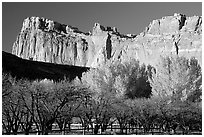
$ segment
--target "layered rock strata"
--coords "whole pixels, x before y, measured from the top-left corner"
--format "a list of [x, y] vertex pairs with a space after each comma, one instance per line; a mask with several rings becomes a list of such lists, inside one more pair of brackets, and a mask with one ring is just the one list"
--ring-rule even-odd
[[95, 23], [92, 31], [88, 33], [81, 32], [76, 28], [69, 25], [66, 25], [55, 22], [48, 19], [36, 17], [30, 17], [24, 20], [22, 29], [13, 45], [12, 53], [22, 58], [30, 60], [54, 63], [59, 64], [64, 64], [91, 67], [98, 67], [102, 64], [108, 61], [114, 61], [119, 60], [122, 62], [130, 60], [132, 58], [137, 59], [142, 63], [149, 64], [154, 66], [157, 63], [160, 56], [165, 56], [173, 54], [189, 58], [193, 57], [197, 58], [200, 64], [202, 63], [202, 18], [198, 16], [188, 17], [181, 14], [175, 14], [172, 16], [168, 16], [157, 20], [153, 20], [147, 28], [143, 32], [138, 35], [133, 35], [129, 34], [125, 35], [119, 33], [115, 27], [104, 27], [98, 23]]

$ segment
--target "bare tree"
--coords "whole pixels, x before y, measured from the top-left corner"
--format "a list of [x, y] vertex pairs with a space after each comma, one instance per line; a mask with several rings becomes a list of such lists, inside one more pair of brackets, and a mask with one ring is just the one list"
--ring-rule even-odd
[[[80, 97], [80, 89], [66, 80], [63, 81], [56, 83], [54, 83], [50, 81], [38, 82], [34, 82], [33, 85], [32, 89], [34, 93], [34, 98], [35, 102], [34, 102], [36, 110], [35, 113], [35, 118], [36, 124], [38, 124], [43, 135], [44, 134], [48, 134], [52, 129], [52, 124], [57, 120], [59, 124], [59, 118], [63, 116], [64, 120], [66, 120], [65, 125], [67, 124], [67, 121], [70, 125], [71, 114], [66, 113], [68, 112], [72, 113], [74, 110], [69, 110], [73, 108], [69, 106], [75, 106], [77, 101]], [[77, 108], [78, 107], [76, 106], [75, 110]]]
[[127, 126], [131, 118], [131, 113], [129, 105], [128, 105], [126, 100], [122, 99], [119, 100], [119, 98], [116, 102], [115, 101], [113, 105], [112, 103], [113, 113], [113, 115], [117, 120], [119, 124], [120, 128], [120, 133], [122, 134], [124, 133], [124, 129], [126, 129], [126, 134], [127, 132]]
[[34, 110], [35, 110], [34, 103], [34, 98], [33, 93], [30, 88], [31, 84], [31, 82], [27, 80], [19, 80], [17, 83], [18, 86], [15, 87], [16, 92], [17, 91], [19, 97], [19, 100], [23, 101], [22, 102], [22, 109], [21, 114], [22, 112], [22, 118], [20, 122], [22, 130], [24, 131], [26, 135], [28, 135], [30, 131], [31, 133], [33, 122], [34, 124], [34, 119], [35, 115]]
[[83, 99], [83, 95], [86, 94], [86, 89], [81, 86], [77, 85], [73, 83], [68, 83], [64, 81], [62, 81], [56, 84], [57, 88], [55, 89], [57, 94], [56, 95], [59, 101], [60, 99], [62, 103], [63, 101], [62, 107], [57, 111], [59, 111], [59, 115], [56, 119], [56, 121], [59, 126], [62, 133], [63, 134], [65, 134], [65, 129], [68, 124], [68, 126], [69, 132], [71, 129], [72, 118], [76, 115], [77, 111], [81, 105], [81, 103]]
[[9, 93], [5, 98], [5, 95], [2, 99], [2, 120], [3, 128], [6, 132], [7, 134], [11, 134], [13, 131], [13, 134], [17, 134], [17, 133], [19, 129], [20, 125], [23, 115], [22, 111], [23, 105], [22, 107], [22, 102], [19, 98], [18, 94], [15, 89], [16, 85], [12, 85], [11, 89], [10, 89]]

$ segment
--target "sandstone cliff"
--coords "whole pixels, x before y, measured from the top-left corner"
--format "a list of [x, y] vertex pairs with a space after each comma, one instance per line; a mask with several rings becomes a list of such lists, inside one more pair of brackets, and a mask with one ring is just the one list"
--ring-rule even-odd
[[200, 64], [202, 63], [202, 56], [201, 58], [202, 50], [202, 18], [197, 16], [190, 17], [180, 14], [175, 14], [172, 16], [168, 16], [151, 22], [149, 26], [143, 32], [138, 35], [133, 35], [129, 34], [125, 35], [119, 33], [116, 28], [104, 27], [97, 23], [94, 26], [92, 31], [88, 33], [83, 33], [76, 28], [71, 26], [58, 23], [45, 18], [31, 17], [24, 20], [22, 28], [13, 46], [12, 53], [22, 58], [31, 60], [55, 63], [58, 64], [64, 64], [91, 67], [97, 67], [105, 62], [109, 60], [112, 61], [118, 60], [122, 61], [127, 61], [132, 58], [138, 59], [142, 63], [154, 65], [158, 62], [159, 57], [171, 54], [175, 54], [189, 58], [193, 56], [197, 58]]

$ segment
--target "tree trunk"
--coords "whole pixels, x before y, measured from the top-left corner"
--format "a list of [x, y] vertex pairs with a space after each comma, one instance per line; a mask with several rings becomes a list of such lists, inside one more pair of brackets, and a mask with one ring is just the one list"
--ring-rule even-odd
[[94, 129], [94, 133], [95, 135], [99, 133], [98, 132], [100, 127], [100, 125], [96, 124]]
[[39, 130], [40, 132], [39, 128], [36, 128], [36, 134], [39, 135], [40, 135], [40, 133]]
[[12, 129], [14, 135], [17, 135], [18, 127], [17, 129], [16, 127]]
[[47, 135], [48, 135], [48, 133], [52, 131], [52, 123], [47, 123], [44, 128], [44, 133], [42, 134]]
[[170, 135], [170, 127], [169, 122], [167, 122], [166, 129]]
[[107, 127], [107, 124], [103, 124], [101, 128], [101, 132], [102, 132], [106, 131]]
[[61, 134], [63, 135], [63, 126], [59, 126], [58, 124]]
[[46, 126], [42, 126], [42, 132], [41, 130], [42, 135], [48, 135], [48, 131]]
[[123, 133], [124, 128], [122, 127], [120, 127], [120, 133], [123, 134], [124, 132]]
[[93, 122], [91, 125], [92, 130], [92, 134], [94, 134], [94, 126], [95, 126]]
[[6, 135], [11, 135], [11, 128], [9, 128], [4, 130], [6, 130]]
[[86, 124], [84, 124], [83, 129], [83, 135], [85, 135], [86, 128]]
[[39, 133], [40, 129], [40, 127], [37, 122], [33, 122], [35, 123], [35, 127], [37, 131], [37, 135], [41, 134]]
[[129, 132], [132, 132], [130, 131], [131, 129], [131, 125], [129, 123]]
[[149, 132], [150, 128], [150, 125], [149, 124], [145, 124], [143, 127], [144, 129], [144, 133], [145, 133]]
[[15, 124], [14, 128], [12, 128], [14, 136], [15, 135], [17, 135], [18, 127], [20, 126], [16, 125]]
[[89, 131], [89, 123], [87, 126], [87, 131]]
[[16, 130], [12, 132], [14, 133], [12, 134], [17, 135], [17, 131]]
[[119, 123], [120, 127], [120, 133], [123, 134], [123, 130], [124, 128], [122, 123]]
[[29, 133], [30, 129], [26, 129], [25, 131], [25, 135], [29, 135]]
[[65, 128], [63, 128], [62, 131], [62, 135], [65, 135]]
[[44, 124], [41, 128], [41, 134], [44, 135], [45, 131], [45, 129]]
[[27, 125], [26, 125], [24, 129], [24, 131], [25, 133], [23, 134], [28, 135], [29, 135], [29, 133], [32, 128], [32, 123], [31, 123]]
[[44, 135], [48, 135], [49, 131], [46, 127], [45, 133], [44, 131]]
[[71, 129], [71, 122], [66, 123], [68, 124], [68, 130], [70, 133]]
[[60, 131], [63, 136], [63, 127], [64, 121], [56, 121], [60, 130]]
[[66, 123], [67, 125], [66, 121], [64, 121], [63, 126], [62, 135], [65, 135], [66, 134], [65, 129], [66, 131]]

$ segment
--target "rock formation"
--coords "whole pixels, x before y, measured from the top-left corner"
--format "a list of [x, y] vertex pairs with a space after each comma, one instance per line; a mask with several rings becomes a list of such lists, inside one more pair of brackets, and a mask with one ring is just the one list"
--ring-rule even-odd
[[168, 16], [157, 20], [153, 20], [147, 28], [143, 32], [138, 35], [133, 35], [129, 34], [125, 35], [119, 33], [116, 28], [108, 27], [104, 27], [98, 23], [95, 23], [92, 31], [88, 33], [83, 33], [76, 28], [71, 26], [58, 23], [45, 18], [31, 17], [24, 20], [22, 29], [13, 46], [12, 53], [22, 58], [31, 60], [47, 62], [59, 64], [64, 64], [91, 67], [97, 67], [109, 60], [112, 61], [120, 60], [121, 62], [130, 60], [132, 58], [137, 59], [142, 63], [149, 64], [154, 66], [160, 56], [164, 56], [172, 54], [176, 54], [180, 56], [184, 56], [188, 58], [193, 57], [197, 58], [200, 64], [202, 63], [202, 59], [201, 55], [202, 51], [202, 18], [197, 16], [190, 17], [180, 14], [175, 14], [172, 16]]

